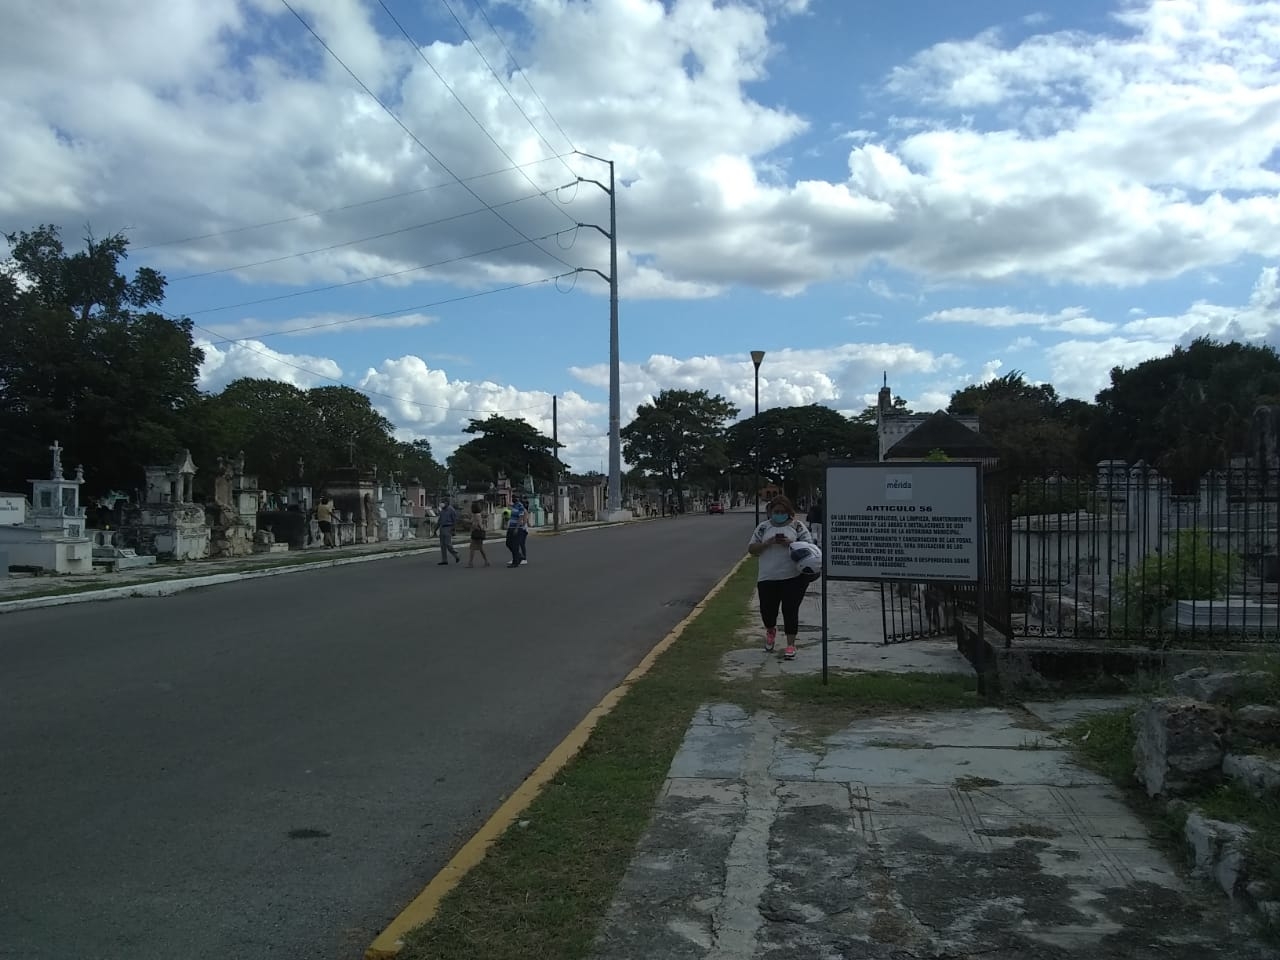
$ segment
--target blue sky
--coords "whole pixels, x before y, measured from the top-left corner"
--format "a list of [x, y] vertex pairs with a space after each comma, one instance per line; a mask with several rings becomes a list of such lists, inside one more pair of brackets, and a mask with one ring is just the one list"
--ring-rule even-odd
[[1266, 343], [1276, 340], [1280, 114], [1280, 3], [1195, 0], [1056, 3], [810, 0], [292, 0], [292, 7], [398, 118], [389, 117], [279, 0], [138, 0], [125, 14], [21, 0], [0, 45], [12, 83], [0, 113], [0, 208], [4, 230], [59, 223], [67, 237], [128, 229], [134, 257], [169, 276], [168, 310], [192, 316], [208, 351], [202, 384], [213, 391], [238, 376], [273, 376], [306, 386], [339, 381], [366, 390], [406, 437], [425, 436], [447, 454], [469, 418], [501, 410], [549, 430], [550, 394], [559, 394], [570, 459], [592, 466], [605, 454], [608, 305], [604, 282], [583, 268], [609, 270], [604, 238], [577, 223], [608, 225], [605, 194], [575, 178], [606, 179], [603, 165], [571, 153], [574, 147], [617, 161], [624, 416], [663, 387], [705, 387], [750, 406], [750, 349], [764, 349], [763, 405], [820, 402], [851, 413], [866, 405], [886, 370], [895, 390], [919, 408], [943, 407], [951, 390], [1015, 369], [1090, 399], [1116, 364], [1132, 365], [1202, 333]]

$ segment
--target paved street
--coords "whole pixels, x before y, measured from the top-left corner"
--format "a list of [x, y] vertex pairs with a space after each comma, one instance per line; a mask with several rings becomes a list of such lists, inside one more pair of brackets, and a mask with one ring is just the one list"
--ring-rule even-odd
[[0, 957], [29, 960], [185, 958], [319, 960], [354, 957], [595, 703], [672, 627], [745, 550], [750, 514], [680, 518], [529, 540], [530, 566], [506, 570], [502, 543], [489, 543], [494, 569], [441, 568], [435, 555], [387, 560], [199, 590], [160, 600], [135, 599], [34, 610], [0, 617]]

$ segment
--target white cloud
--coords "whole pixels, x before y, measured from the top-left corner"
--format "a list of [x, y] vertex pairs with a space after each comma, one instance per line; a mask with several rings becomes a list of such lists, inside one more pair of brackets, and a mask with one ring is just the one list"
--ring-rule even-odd
[[[1045, 32], [1008, 45], [996, 31], [929, 47], [892, 72], [886, 86], [905, 109], [884, 121], [858, 117], [844, 179], [791, 180], [785, 174], [786, 152], [809, 127], [803, 116], [754, 98], [776, 50], [775, 20], [807, 11], [805, 0], [631, 0], [627, 3], [530, 0], [513, 7], [527, 22], [510, 43], [540, 92], [574, 140], [618, 163], [622, 282], [629, 297], [707, 298], [736, 283], [790, 294], [878, 262], [940, 280], [1034, 277], [1085, 284], [1133, 284], [1227, 263], [1242, 255], [1280, 256], [1280, 177], [1269, 161], [1280, 134], [1280, 3], [1219, 0], [1127, 4], [1117, 19], [1122, 33]], [[339, 282], [492, 250], [430, 270], [429, 277], [474, 286], [533, 280], [579, 265], [607, 266], [606, 241], [588, 229], [568, 252], [552, 241], [497, 250], [521, 238], [455, 183], [392, 204], [348, 205], [452, 181], [369, 100], [279, 5], [259, 0], [207, 4], [189, 0], [78, 6], [76, 16], [54, 17], [33, 0], [7, 7], [0, 56], [6, 66], [6, 96], [0, 106], [0, 215], [9, 224], [92, 222], [100, 231], [130, 226], [139, 246], [327, 209], [323, 216], [145, 251], [169, 273], [219, 269], [398, 230], [393, 236], [241, 270], [243, 280], [289, 284]], [[368, 2], [307, 0], [298, 9], [454, 172], [491, 172], [508, 164], [400, 36], [379, 29]], [[436, 40], [425, 48], [430, 60], [513, 160], [532, 163], [549, 152], [468, 44]], [[584, 184], [558, 201], [534, 198], [503, 207], [501, 213], [529, 237], [606, 219], [605, 196]], [[502, 203], [603, 171], [578, 157], [567, 168], [555, 159], [470, 184], [489, 203]], [[550, 130], [542, 110], [523, 84], [509, 84], [525, 111]], [[473, 32], [494, 64], [507, 60], [482, 24]]]
[[1034, 338], [1029, 336], [1019, 336], [1006, 348], [1006, 352], [1019, 352], [1027, 350], [1038, 345], [1038, 341]]
[[1276, 345], [1280, 340], [1280, 270], [1271, 265], [1261, 271], [1246, 303], [1241, 305], [1226, 305], [1197, 301], [1179, 315], [1143, 316], [1124, 323], [1119, 329], [1119, 335], [1105, 340], [1069, 340], [1050, 347], [1046, 352], [1054, 385], [1065, 395], [1090, 399], [1109, 382], [1109, 373], [1112, 366], [1130, 366], [1166, 354], [1179, 344], [1185, 345], [1199, 337]]
[[[471, 419], [485, 419], [492, 414], [526, 420], [546, 435], [552, 436], [552, 395], [544, 391], [532, 391], [488, 381], [452, 380], [444, 369], [434, 368], [418, 356], [410, 355], [384, 360], [377, 368], [369, 369], [356, 385], [362, 390], [374, 391], [373, 402], [403, 431], [430, 439], [438, 456], [445, 457], [469, 438], [461, 432]], [[558, 396], [558, 437], [566, 446], [563, 457], [574, 467], [576, 460], [593, 460], [607, 450], [607, 405], [587, 400], [572, 390]]]
[[1061, 396], [1093, 400], [1095, 395], [1109, 383], [1109, 376], [1112, 366], [1130, 367], [1165, 354], [1171, 349], [1171, 344], [1150, 340], [1129, 340], [1118, 336], [1100, 341], [1069, 340], [1054, 345], [1046, 351], [1051, 371], [1050, 379]]
[[324, 385], [342, 377], [342, 368], [331, 359], [301, 354], [290, 354], [276, 351], [259, 341], [251, 340], [217, 345], [206, 339], [198, 339], [195, 344], [204, 351], [205, 357], [196, 384], [204, 391], [217, 392], [234, 380], [247, 377], [279, 380], [303, 388]]
[[[861, 409], [867, 384], [878, 383], [883, 371], [891, 371], [895, 377], [936, 373], [958, 368], [962, 362], [952, 354], [938, 354], [903, 343], [856, 343], [811, 350], [786, 349], [767, 352], [760, 370], [760, 408], [823, 403], [843, 409], [848, 398], [857, 398], [856, 408]], [[726, 397], [746, 416], [754, 410], [754, 369], [747, 356], [705, 356], [682, 359], [657, 354], [644, 362], [621, 365], [621, 395], [624, 422], [633, 416], [636, 408], [664, 389], [706, 390]], [[603, 364], [586, 367], [572, 367], [569, 372], [583, 383], [606, 390], [609, 368]]]
[[211, 333], [231, 340], [272, 335], [305, 336], [333, 333], [346, 333], [366, 329], [423, 327], [438, 322], [438, 317], [417, 313], [402, 314], [394, 316], [366, 317], [358, 315], [335, 313], [321, 313], [292, 318], [286, 321], [249, 318], [230, 323], [202, 323], [202, 327]]
[[1046, 314], [1018, 311], [1008, 307], [976, 308], [945, 308], [922, 317], [922, 322], [948, 324], [964, 324], [995, 328], [1029, 326], [1081, 335], [1097, 335], [1110, 332], [1115, 329], [1115, 324], [1094, 319], [1083, 307], [1066, 308], [1055, 314]]

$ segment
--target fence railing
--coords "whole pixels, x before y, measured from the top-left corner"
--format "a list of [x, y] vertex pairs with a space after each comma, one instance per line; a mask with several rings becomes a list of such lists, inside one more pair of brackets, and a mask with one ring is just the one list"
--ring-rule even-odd
[[[1196, 490], [1176, 495], [1170, 482], [1145, 465], [1106, 460], [1091, 475], [1023, 477], [1009, 483], [1006, 517], [988, 500], [988, 581], [1004, 578], [1009, 637], [1073, 639], [1159, 647], [1182, 642], [1275, 641], [1280, 633], [1280, 470], [1241, 463], [1205, 475]], [[1001, 550], [1007, 550], [1007, 571], [998, 569]]]

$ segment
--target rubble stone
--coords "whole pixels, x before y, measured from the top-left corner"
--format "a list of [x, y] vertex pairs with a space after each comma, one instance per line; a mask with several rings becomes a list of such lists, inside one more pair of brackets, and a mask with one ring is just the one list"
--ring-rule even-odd
[[1280, 744], [1280, 707], [1257, 705], [1248, 705], [1236, 711], [1233, 718], [1233, 731], [1250, 740], [1261, 744], [1274, 745]]
[[1151, 797], [1176, 795], [1220, 781], [1222, 774], [1224, 718], [1220, 709], [1185, 697], [1155, 699], [1134, 714], [1133, 727], [1136, 737], [1133, 753], [1137, 777]]
[[1221, 703], [1254, 693], [1266, 691], [1274, 681], [1272, 675], [1263, 671], [1212, 671], [1206, 667], [1198, 667], [1173, 678], [1173, 689], [1180, 695], [1215, 704]]
[[1248, 847], [1253, 833], [1245, 826], [1208, 819], [1197, 811], [1189, 815], [1185, 829], [1185, 837], [1192, 853], [1195, 874], [1215, 882], [1232, 899], [1248, 886]]
[[1229, 778], [1239, 783], [1257, 798], [1280, 796], [1280, 761], [1253, 755], [1227, 755], [1223, 762], [1223, 772]]

